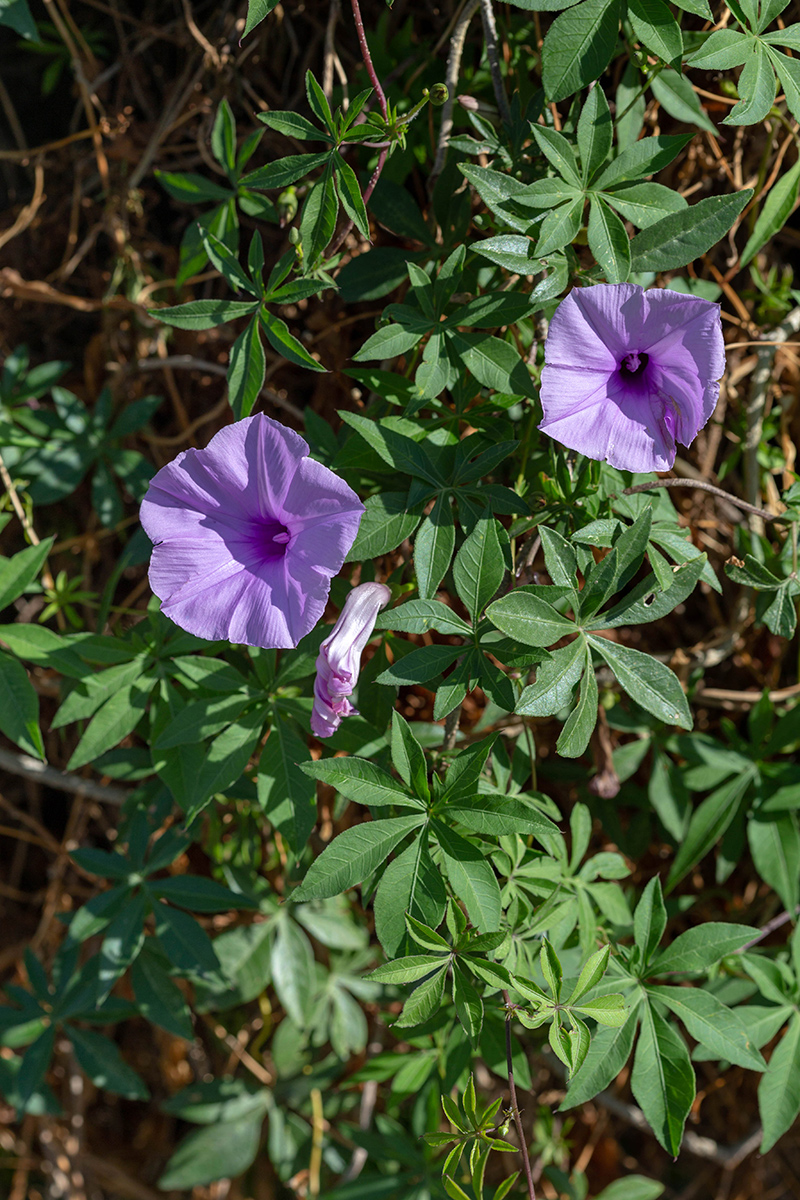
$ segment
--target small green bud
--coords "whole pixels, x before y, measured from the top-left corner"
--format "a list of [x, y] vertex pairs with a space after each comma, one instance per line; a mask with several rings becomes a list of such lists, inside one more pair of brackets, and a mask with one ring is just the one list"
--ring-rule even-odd
[[430, 103], [435, 106], [441, 106], [449, 99], [449, 91], [447, 87], [444, 83], [437, 83], [430, 88], [428, 98]]
[[289, 243], [294, 246], [299, 246], [301, 241], [300, 231], [296, 227], [292, 227], [289, 231], [288, 236]]
[[276, 206], [279, 219], [280, 228], [283, 228], [295, 218], [298, 208], [298, 200], [296, 190], [294, 186], [289, 186], [279, 195]]

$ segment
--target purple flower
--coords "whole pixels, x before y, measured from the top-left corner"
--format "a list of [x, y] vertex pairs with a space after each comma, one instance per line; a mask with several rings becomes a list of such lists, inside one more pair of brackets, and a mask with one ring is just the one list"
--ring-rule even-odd
[[221, 429], [203, 450], [188, 449], [154, 476], [141, 507], [141, 522], [154, 545], [149, 574], [152, 589], [162, 602], [162, 611], [182, 628], [200, 637], [272, 648], [294, 647], [315, 625], [324, 612], [332, 577], [339, 571], [354, 540], [364, 509], [355, 493], [330, 470], [307, 457], [309, 447], [299, 435], [261, 413]]
[[315, 735], [322, 738], [331, 736], [337, 729], [342, 719], [358, 712], [347, 699], [352, 693], [358, 678], [361, 655], [372, 633], [378, 613], [390, 601], [391, 593], [387, 586], [377, 583], [366, 583], [357, 586], [349, 593], [339, 617], [328, 637], [322, 642], [316, 664], [317, 672], [314, 687], [314, 704], [311, 716], [311, 729]]
[[665, 289], [643, 290], [640, 286], [626, 283], [597, 285], [573, 290], [558, 307], [550, 324], [541, 383], [541, 399], [545, 417], [539, 428], [564, 445], [617, 468], [637, 472], [668, 471], [674, 464], [677, 440], [688, 447], [714, 411], [725, 364], [719, 305]]

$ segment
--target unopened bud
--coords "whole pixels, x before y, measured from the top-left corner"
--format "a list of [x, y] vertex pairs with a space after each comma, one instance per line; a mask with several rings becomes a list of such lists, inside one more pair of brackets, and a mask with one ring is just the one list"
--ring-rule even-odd
[[465, 109], [472, 112], [477, 112], [480, 107], [479, 101], [474, 96], [464, 94], [457, 97], [459, 104]]
[[289, 230], [288, 237], [289, 243], [294, 246], [298, 246], [301, 241], [300, 231], [294, 226]]
[[298, 209], [298, 201], [296, 189], [292, 186], [288, 186], [279, 196], [276, 204], [280, 227], [283, 228], [294, 219]]
[[447, 87], [444, 83], [436, 83], [429, 90], [429, 100], [432, 105], [437, 106], [441, 106], [449, 99], [449, 91]]

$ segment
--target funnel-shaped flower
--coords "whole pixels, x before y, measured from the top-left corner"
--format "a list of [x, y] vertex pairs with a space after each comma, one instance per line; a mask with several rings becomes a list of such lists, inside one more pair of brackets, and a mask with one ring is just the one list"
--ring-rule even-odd
[[339, 571], [354, 540], [364, 509], [355, 493], [329, 469], [308, 458], [308, 445], [298, 434], [260, 413], [224, 428], [202, 450], [188, 449], [154, 476], [141, 507], [141, 522], [155, 546], [149, 570], [150, 585], [162, 602], [162, 611], [186, 631], [201, 637], [273, 648], [294, 647], [315, 625], [324, 612], [332, 577]]
[[567, 447], [621, 469], [637, 472], [666, 471], [674, 465], [677, 440], [688, 447], [714, 411], [725, 364], [719, 305], [665, 289], [644, 290], [633, 284], [601, 284], [573, 290], [558, 307], [549, 326], [540, 394], [545, 418], [539, 428]]
[[342, 719], [357, 712], [347, 699], [352, 693], [358, 678], [361, 655], [372, 633], [378, 613], [389, 601], [391, 593], [387, 586], [377, 583], [365, 583], [356, 587], [349, 593], [339, 617], [328, 637], [322, 642], [316, 664], [317, 672], [314, 687], [314, 704], [311, 716], [311, 729], [315, 735], [322, 738], [331, 736], [337, 729]]

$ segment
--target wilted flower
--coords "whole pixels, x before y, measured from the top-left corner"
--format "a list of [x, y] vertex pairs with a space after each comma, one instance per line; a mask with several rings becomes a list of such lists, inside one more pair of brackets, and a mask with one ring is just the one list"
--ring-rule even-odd
[[260, 413], [224, 428], [202, 450], [188, 449], [155, 475], [141, 507], [141, 522], [154, 545], [149, 574], [151, 586], [162, 602], [162, 611], [185, 630], [204, 638], [275, 648], [294, 647], [315, 625], [324, 612], [332, 576], [339, 571], [354, 540], [364, 509], [355, 493], [329, 469], [308, 458], [308, 445], [298, 434]]
[[354, 588], [349, 594], [340, 615], [328, 637], [322, 642], [316, 664], [317, 672], [314, 687], [314, 704], [311, 716], [311, 729], [317, 737], [329, 737], [335, 732], [343, 718], [358, 713], [348, 700], [358, 679], [361, 655], [372, 633], [378, 613], [389, 601], [391, 593], [387, 586], [377, 583], [365, 583]]
[[674, 465], [677, 440], [688, 447], [714, 411], [725, 364], [719, 305], [665, 289], [644, 290], [636, 284], [600, 284], [573, 290], [558, 307], [551, 322], [546, 344], [540, 393], [545, 417], [539, 428], [564, 445], [617, 468], [637, 472], [667, 471]]

